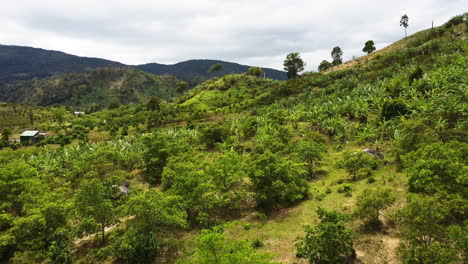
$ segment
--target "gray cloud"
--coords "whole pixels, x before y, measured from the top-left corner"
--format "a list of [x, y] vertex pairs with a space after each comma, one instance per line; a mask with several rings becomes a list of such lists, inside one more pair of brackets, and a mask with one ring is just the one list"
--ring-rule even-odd
[[275, 0], [259, 0], [255, 1], [239, 0], [222, 1], [208, 0], [195, 1], [191, 0], [175, 1], [136, 0], [132, 1], [114, 0], [103, 1], [81, 0], [56, 1], [52, 0], [18, 0], [3, 6], [0, 12], [0, 22], [3, 26], [0, 32], [0, 43], [31, 46], [57, 50], [83, 56], [101, 57], [130, 64], [138, 64], [150, 62], [173, 63], [188, 59], [201, 58], [222, 59], [241, 63], [281, 69], [283, 59], [288, 52], [299, 51], [308, 64], [307, 70], [315, 70], [322, 59], [330, 59], [330, 51], [335, 46], [340, 46], [344, 52], [344, 60], [363, 55], [361, 50], [364, 42], [372, 38], [378, 49], [403, 37], [403, 29], [399, 27], [399, 18], [406, 13], [410, 19], [409, 34], [427, 28], [433, 19], [435, 25], [440, 25], [453, 16], [463, 12], [464, 0], [415, 0], [410, 2], [401, 0], [387, 1], [358, 0], [350, 1], [329, 0], [320, 2], [300, 0], [283, 1]]

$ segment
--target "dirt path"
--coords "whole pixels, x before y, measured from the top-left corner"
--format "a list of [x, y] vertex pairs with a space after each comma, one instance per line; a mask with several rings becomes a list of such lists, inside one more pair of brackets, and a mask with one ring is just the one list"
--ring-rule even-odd
[[[85, 243], [95, 239], [96, 237], [100, 235], [100, 233], [95, 233], [84, 237], [75, 239], [73, 242], [73, 247], [75, 252], [76, 251]], [[119, 219], [119, 222], [111, 226], [106, 227], [104, 232], [105, 232], [106, 235], [116, 228], [122, 224], [123, 224], [129, 220], [134, 218], [134, 216], [128, 216]]]

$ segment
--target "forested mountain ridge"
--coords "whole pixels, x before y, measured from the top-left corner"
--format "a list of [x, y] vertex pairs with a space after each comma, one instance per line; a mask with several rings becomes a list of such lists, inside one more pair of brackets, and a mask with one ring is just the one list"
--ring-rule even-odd
[[124, 65], [118, 62], [96, 58], [81, 57], [64, 53], [59, 51], [46, 50], [37, 48], [18, 46], [0, 45], [0, 82], [6, 82], [8, 83], [47, 77], [69, 73], [82, 73], [91, 68], [95, 68], [113, 66], [124, 67]]
[[80, 74], [73, 73], [41, 79], [35, 79], [17, 84], [8, 84], [0, 85], [0, 101], [21, 103], [45, 106], [55, 104], [59, 104], [81, 108], [89, 107], [91, 105], [99, 105], [99, 110], [112, 104], [116, 105], [134, 103], [143, 103], [149, 100], [153, 96], [157, 96], [163, 99], [168, 99], [176, 94], [176, 84], [180, 81], [171, 75], [158, 76], [141, 71], [137, 69], [120, 67], [106, 67], [104, 68], [91, 69], [84, 73]]
[[[159, 75], [168, 74], [173, 75], [182, 80], [191, 81], [195, 78], [199, 82], [220, 74], [233, 73], [245, 73], [250, 66], [217, 60], [190, 60], [171, 65], [153, 63], [138, 65], [125, 65], [119, 62], [97, 58], [82, 57], [68, 54], [62, 52], [29, 47], [17, 46], [0, 45], [0, 83], [4, 82], [9, 83], [54, 76], [70, 73], [83, 73], [89, 69], [112, 66], [117, 67], [133, 67], [138, 68], [146, 72]], [[268, 78], [281, 80], [285, 80], [286, 76], [284, 72], [272, 69], [264, 68]], [[224, 67], [222, 71], [215, 73], [208, 73], [209, 67], [217, 63], [222, 63]]]
[[[169, 74], [188, 81], [195, 79], [205, 80], [214, 77], [219, 77], [226, 74], [237, 73], [245, 73], [252, 66], [243, 65], [235, 63], [217, 60], [210, 60], [206, 59], [204, 60], [191, 60], [169, 65], [153, 63], [145, 64], [136, 66], [137, 68], [147, 72], [159, 75], [164, 74]], [[277, 80], [286, 80], [287, 77], [285, 72], [267, 68], [262, 68], [265, 73], [266, 78]], [[219, 71], [208, 74], [208, 70], [213, 64], [221, 63], [224, 67]]]
[[[275, 264], [280, 263], [360, 263], [451, 264], [466, 263], [468, 167], [467, 85], [468, 81], [468, 18], [467, 14], [455, 17], [442, 26], [412, 35], [387, 50], [345, 67], [336, 66], [329, 71], [306, 73], [284, 82], [260, 78], [250, 74], [231, 74], [213, 78], [169, 101], [151, 99], [145, 104], [129, 104], [77, 117], [60, 106], [41, 107], [0, 103], [2, 137], [0, 155], [0, 252], [3, 260], [15, 263], [225, 263]], [[14, 143], [25, 128], [48, 131], [48, 138], [38, 142]]]

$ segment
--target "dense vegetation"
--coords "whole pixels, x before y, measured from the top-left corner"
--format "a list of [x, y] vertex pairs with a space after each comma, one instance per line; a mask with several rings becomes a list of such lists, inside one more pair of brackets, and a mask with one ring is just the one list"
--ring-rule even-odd
[[106, 108], [110, 106], [115, 108], [122, 104], [137, 103], [142, 103], [148, 101], [150, 97], [157, 96], [165, 99], [169, 99], [176, 94], [176, 86], [179, 81], [174, 77], [169, 75], [161, 76], [157, 76], [145, 73], [141, 71], [129, 68], [125, 68], [108, 67], [90, 70], [83, 74], [68, 74], [60, 76], [43, 79], [36, 79], [18, 84], [0, 86], [0, 100], [9, 102], [13, 102], [27, 104], [35, 104], [43, 106], [58, 104], [75, 107], [75, 109], [84, 109], [92, 106], [99, 109]]
[[[398, 48], [372, 52], [372, 59], [347, 67], [330, 69], [327, 73], [306, 73], [284, 82], [259, 78], [254, 74], [233, 74], [208, 80], [170, 102], [153, 99], [146, 104], [125, 105], [80, 116], [73, 116], [62, 107], [39, 107], [5, 104], [1, 126], [16, 133], [22, 128], [38, 127], [51, 133], [50, 138], [33, 146], [20, 146], [6, 142], [0, 153], [0, 251], [2, 258], [13, 263], [49, 262], [53, 263], [150, 263], [157, 261], [175, 263], [292, 263], [301, 259], [313, 263], [348, 263], [358, 259], [367, 263], [401, 262], [406, 263], [466, 263], [468, 159], [467, 107], [468, 51], [466, 14], [454, 18], [443, 26], [407, 37]], [[363, 152], [364, 147], [383, 152], [383, 158]], [[23, 121], [17, 124], [7, 122], [13, 117]], [[122, 192], [124, 186], [129, 188], [128, 194]]]

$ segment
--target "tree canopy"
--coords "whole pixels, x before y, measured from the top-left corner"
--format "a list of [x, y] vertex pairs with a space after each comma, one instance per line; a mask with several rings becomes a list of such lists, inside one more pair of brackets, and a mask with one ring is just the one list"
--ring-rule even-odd
[[332, 65], [335, 66], [341, 64], [342, 64], [342, 58], [343, 52], [339, 46], [335, 46], [337, 47], [334, 47], [331, 53], [332, 61]]
[[374, 43], [374, 41], [372, 40], [368, 40], [365, 44], [363, 49], [362, 50], [363, 52], [367, 52], [369, 54], [376, 50]]
[[286, 58], [283, 63], [284, 69], [287, 73], [289, 79], [293, 79], [297, 77], [299, 72], [303, 71], [306, 64], [301, 58], [299, 53], [295, 52], [288, 54]]

